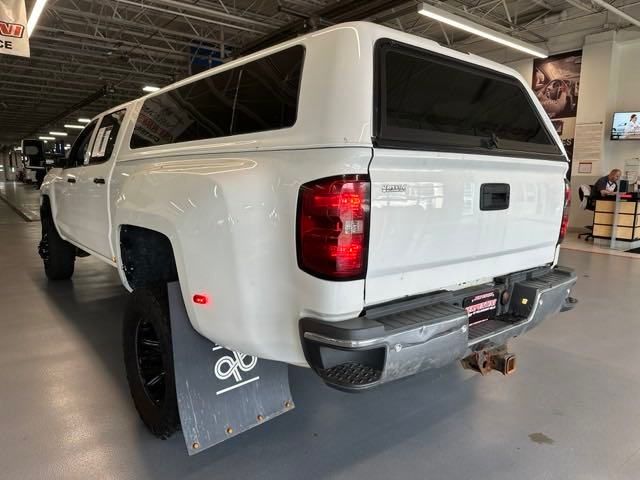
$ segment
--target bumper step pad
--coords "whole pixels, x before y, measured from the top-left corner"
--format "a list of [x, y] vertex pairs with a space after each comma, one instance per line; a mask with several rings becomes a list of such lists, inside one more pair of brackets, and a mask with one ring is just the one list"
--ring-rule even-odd
[[508, 327], [512, 325], [513, 322], [509, 322], [496, 319], [486, 321], [471, 325], [469, 328], [469, 341], [472, 341], [476, 339], [493, 333]]
[[380, 380], [382, 372], [370, 366], [352, 362], [348, 362], [320, 371], [321, 375], [326, 381], [338, 386], [349, 387], [358, 386], [362, 386], [374, 383]]

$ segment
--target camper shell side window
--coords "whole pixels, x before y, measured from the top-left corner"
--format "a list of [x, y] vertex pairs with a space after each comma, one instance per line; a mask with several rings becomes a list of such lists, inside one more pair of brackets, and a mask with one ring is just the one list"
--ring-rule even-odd
[[143, 103], [135, 125], [130, 144], [131, 149], [172, 144], [287, 128], [296, 123], [305, 47], [296, 45], [250, 62], [197, 80], [148, 98]]

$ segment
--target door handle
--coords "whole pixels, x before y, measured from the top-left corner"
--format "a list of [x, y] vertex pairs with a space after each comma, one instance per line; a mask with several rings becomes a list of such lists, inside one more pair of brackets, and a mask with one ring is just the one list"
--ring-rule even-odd
[[97, 177], [93, 179], [93, 182], [96, 184], [105, 184], [105, 182], [104, 178], [97, 178]]
[[76, 183], [76, 179], [72, 177], [67, 177], [67, 182], [70, 183]]

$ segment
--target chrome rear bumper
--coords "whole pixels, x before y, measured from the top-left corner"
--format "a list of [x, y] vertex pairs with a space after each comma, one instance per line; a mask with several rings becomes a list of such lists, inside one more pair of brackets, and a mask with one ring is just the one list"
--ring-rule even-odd
[[463, 296], [469, 295], [469, 291], [438, 294], [380, 307], [366, 312], [364, 316], [341, 322], [329, 322], [308, 318], [301, 319], [300, 326], [303, 344], [308, 363], [328, 385], [344, 390], [355, 391], [369, 388], [428, 369], [440, 367], [465, 357], [475, 351], [493, 348], [503, 345], [511, 338], [518, 336], [536, 326], [546, 317], [561, 311], [576, 280], [575, 272], [558, 266], [553, 269], [543, 269], [515, 274], [501, 279], [502, 283], [476, 287], [477, 292], [491, 287], [510, 291], [510, 302], [501, 307], [497, 318], [469, 326], [467, 311], [461, 305]]

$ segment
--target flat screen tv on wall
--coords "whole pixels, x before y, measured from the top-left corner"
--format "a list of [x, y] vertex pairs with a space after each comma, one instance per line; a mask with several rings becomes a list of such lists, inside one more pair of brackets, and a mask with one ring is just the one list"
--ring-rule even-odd
[[633, 112], [618, 112], [614, 113], [613, 122], [611, 132], [611, 140], [640, 140], [640, 110]]

